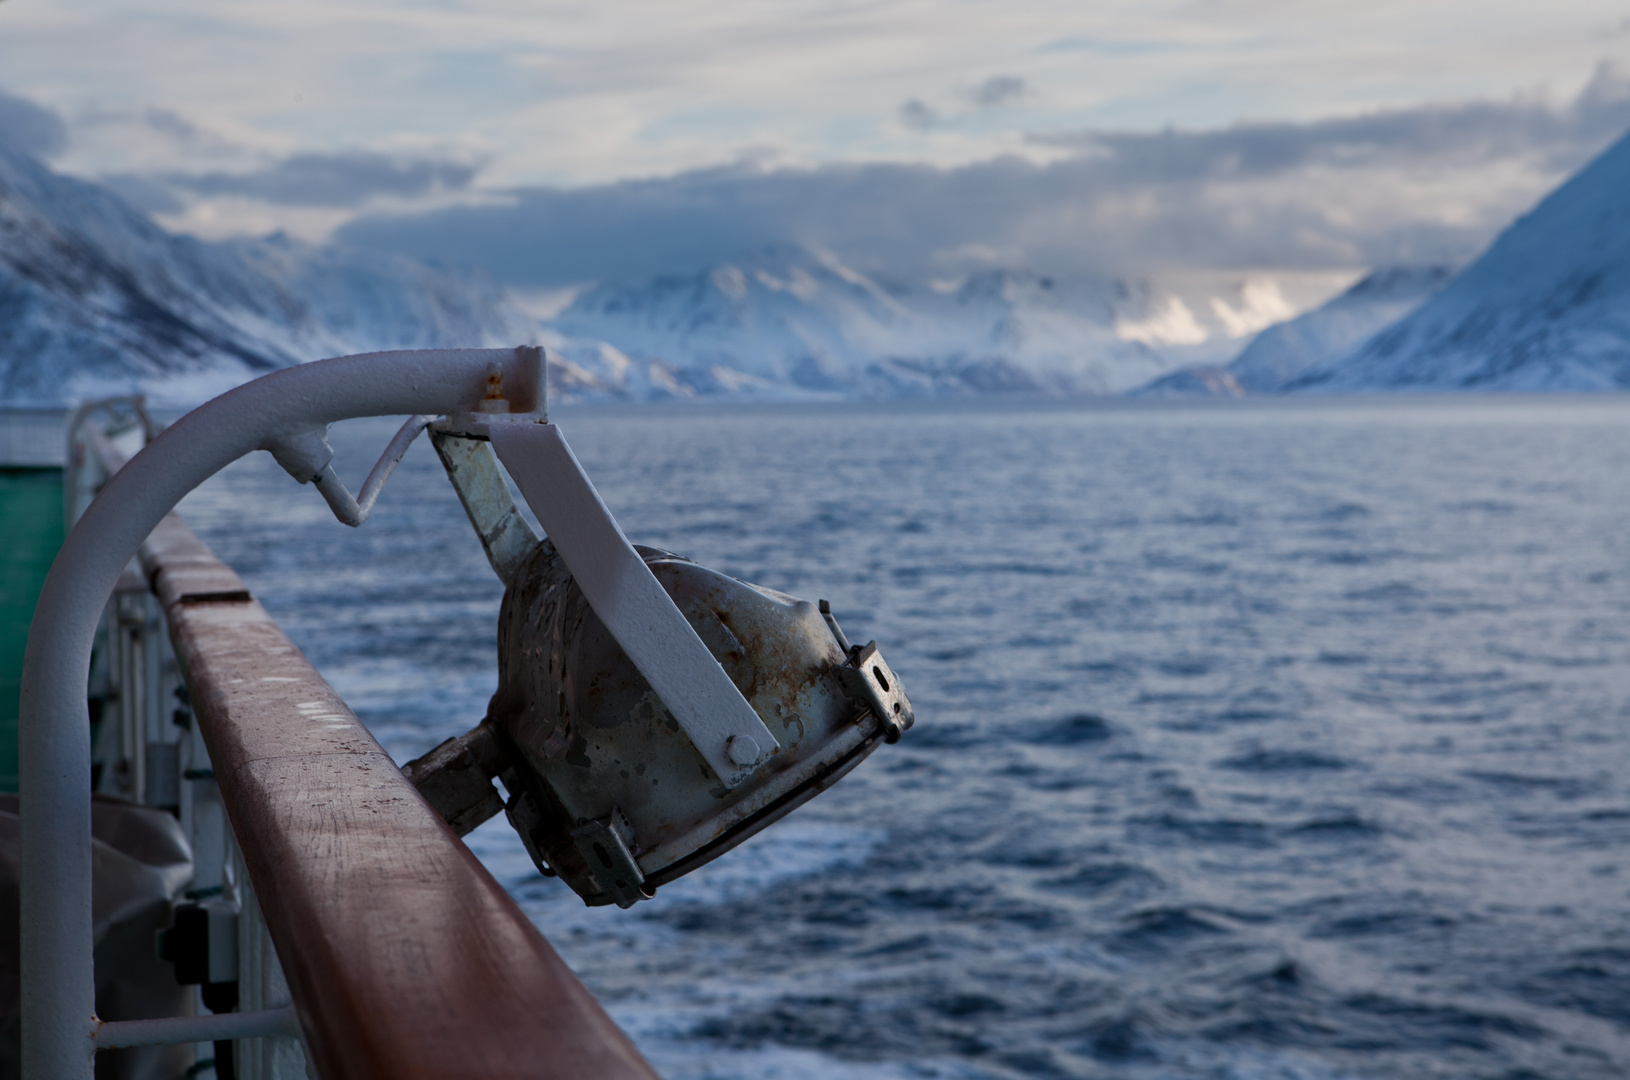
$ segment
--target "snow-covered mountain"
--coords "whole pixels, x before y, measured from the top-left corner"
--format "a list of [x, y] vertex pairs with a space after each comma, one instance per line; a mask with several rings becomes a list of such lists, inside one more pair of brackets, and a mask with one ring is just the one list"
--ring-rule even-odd
[[826, 253], [782, 245], [693, 273], [601, 285], [582, 293], [551, 321], [556, 347], [572, 365], [583, 387], [641, 396], [694, 392], [825, 393], [870, 397], [1011, 391], [1102, 394], [1118, 392], [1160, 375], [1226, 335], [1203, 326], [1179, 297], [1144, 283], [1092, 279], [1067, 281], [1023, 271], [993, 270], [946, 282], [910, 284], [867, 277]]
[[1275, 393], [1312, 368], [1340, 356], [1416, 308], [1443, 287], [1452, 272], [1447, 267], [1393, 267], [1372, 272], [1338, 296], [1315, 309], [1262, 330], [1226, 367], [1191, 367], [1169, 374], [1131, 392], [1132, 396], [1163, 397], [1204, 396], [1238, 396]]
[[1349, 352], [1318, 365], [1291, 382], [1289, 390], [1307, 392], [1434, 390], [1593, 390], [1630, 388], [1630, 136], [1624, 137], [1507, 229], [1488, 250], [1425, 304]]
[[32, 158], [0, 145], [0, 400], [8, 404], [64, 402], [139, 388], [179, 399], [200, 398], [268, 370], [317, 357], [382, 348], [521, 343], [536, 339], [536, 327], [493, 282], [480, 275], [448, 273], [402, 258], [305, 245], [285, 238], [211, 244], [170, 234], [96, 184], [56, 174]]
[[55, 173], [31, 157], [0, 146], [0, 402], [53, 403], [138, 389], [172, 400], [198, 400], [262, 372], [316, 357], [381, 348], [508, 344], [540, 340], [552, 348], [551, 386], [560, 397], [787, 396], [890, 396], [1004, 392], [1115, 393], [1227, 347], [1241, 324], [1268, 322], [1285, 302], [1275, 290], [1190, 296], [1198, 315], [1175, 293], [1145, 283], [1099, 280], [1063, 281], [1026, 271], [992, 270], [951, 281], [902, 283], [870, 279], [833, 256], [787, 245], [700, 271], [590, 287], [545, 327], [485, 276], [433, 269], [406, 258], [303, 244], [284, 237], [214, 244], [170, 234], [99, 185]]
[[942, 282], [902, 282], [858, 272], [833, 255], [790, 245], [766, 249], [698, 271], [589, 286], [543, 325], [482, 274], [443, 271], [400, 257], [303, 244], [284, 237], [212, 244], [169, 234], [100, 186], [55, 173], [32, 158], [0, 145], [0, 402], [49, 403], [140, 388], [174, 399], [200, 398], [266, 370], [321, 356], [383, 348], [542, 342], [551, 347], [551, 388], [562, 397], [787, 396], [885, 397], [1018, 392], [1069, 394], [1221, 394], [1429, 389], [1593, 389], [1630, 387], [1630, 139], [1626, 137], [1506, 231], [1481, 259], [1449, 281], [1440, 267], [1376, 271], [1333, 300], [1299, 317], [1281, 292], [1273, 277], [1157, 282], [1085, 278], [1067, 280], [1021, 270], [993, 269]]

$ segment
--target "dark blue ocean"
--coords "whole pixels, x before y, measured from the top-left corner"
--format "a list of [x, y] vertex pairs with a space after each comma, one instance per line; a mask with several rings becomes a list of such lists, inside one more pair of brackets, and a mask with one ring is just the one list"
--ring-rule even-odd
[[[916, 704], [917, 727], [779, 826], [632, 910], [586, 909], [562, 884], [539, 877], [500, 818], [469, 842], [664, 1074], [677, 1078], [1103, 1077], [1244, 1080], [1428, 1077], [1579, 1080], [1630, 1076], [1630, 417], [1630, 400], [1275, 402], [1217, 407], [946, 405], [557, 410], [557, 420], [629, 535], [749, 580], [832, 604], [854, 640], [877, 639]], [[428, 445], [419, 444], [362, 530], [346, 530], [263, 454], [232, 467], [183, 510], [400, 761], [479, 721], [495, 681], [494, 628], [500, 590]], [[335, 429], [341, 474], [357, 485], [395, 425], [371, 421]]]

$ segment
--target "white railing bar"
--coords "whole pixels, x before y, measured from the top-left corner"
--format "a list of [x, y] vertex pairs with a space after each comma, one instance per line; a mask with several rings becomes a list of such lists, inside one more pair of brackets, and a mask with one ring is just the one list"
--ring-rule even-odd
[[263, 1037], [297, 1037], [300, 1033], [294, 1007], [287, 1006], [264, 1010], [140, 1020], [102, 1022], [92, 1037], [97, 1050], [126, 1047], [224, 1041]]

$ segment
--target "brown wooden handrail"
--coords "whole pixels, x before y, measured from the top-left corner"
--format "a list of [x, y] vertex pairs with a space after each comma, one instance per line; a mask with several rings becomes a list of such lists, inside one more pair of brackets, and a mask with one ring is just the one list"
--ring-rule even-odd
[[143, 546], [142, 563], [163, 605], [221, 793], [266, 925], [287, 979], [310, 1059], [325, 1080], [538, 1077], [566, 1080], [654, 1080], [654, 1071], [508, 895], [404, 777], [389, 756], [226, 566], [172, 514]]

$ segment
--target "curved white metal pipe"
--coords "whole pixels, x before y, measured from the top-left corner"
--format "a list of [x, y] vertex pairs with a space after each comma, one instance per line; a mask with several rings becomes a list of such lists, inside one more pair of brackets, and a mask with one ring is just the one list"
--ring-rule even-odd
[[20, 764], [22, 1071], [24, 1076], [90, 1080], [93, 1070], [95, 1021], [91, 892], [90, 773], [91, 752], [86, 689], [94, 632], [118, 577], [152, 529], [186, 494], [227, 464], [258, 449], [282, 448], [292, 433], [319, 431], [330, 423], [353, 417], [474, 411], [487, 394], [490, 365], [516, 369], [509, 385], [541, 387], [542, 372], [522, 370], [539, 362], [535, 349], [468, 349], [383, 352], [324, 360], [274, 372], [216, 398], [175, 422], [113, 476], [70, 533], [46, 578], [30, 629], [20, 696]]
[[366, 479], [357, 496], [353, 497], [334, 471], [330, 463], [311, 481], [327, 502], [340, 522], [356, 528], [366, 521], [385, 484], [417, 436], [436, 419], [434, 415], [412, 416], [397, 432]]

